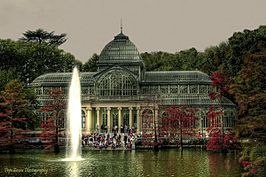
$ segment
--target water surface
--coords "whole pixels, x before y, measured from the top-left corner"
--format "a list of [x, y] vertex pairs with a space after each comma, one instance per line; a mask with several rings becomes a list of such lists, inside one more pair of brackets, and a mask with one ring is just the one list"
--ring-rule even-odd
[[59, 154], [36, 153], [18, 154], [13, 155], [5, 154], [0, 154], [0, 163], [1, 161], [0, 172], [0, 176], [46, 176], [57, 177], [66, 176], [73, 177], [84, 176], [115, 177], [119, 176], [124, 177], [137, 177], [141, 176], [148, 177], [176, 176], [185, 177], [236, 177], [240, 176], [240, 167], [238, 163], [238, 159], [236, 154], [230, 154], [210, 153], [198, 150], [184, 150], [183, 153], [175, 149], [170, 150], [152, 151], [89, 151], [83, 152], [82, 158], [84, 159], [83, 161], [69, 162], [60, 160], [64, 158], [65, 153]]

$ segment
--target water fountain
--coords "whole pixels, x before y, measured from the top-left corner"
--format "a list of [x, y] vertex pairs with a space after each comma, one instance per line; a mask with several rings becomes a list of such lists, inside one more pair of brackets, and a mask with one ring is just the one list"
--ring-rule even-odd
[[81, 122], [81, 91], [80, 86], [79, 73], [77, 67], [74, 67], [71, 82], [69, 90], [68, 106], [67, 115], [67, 142], [66, 161], [77, 161], [82, 160], [81, 155], [81, 129], [82, 131]]

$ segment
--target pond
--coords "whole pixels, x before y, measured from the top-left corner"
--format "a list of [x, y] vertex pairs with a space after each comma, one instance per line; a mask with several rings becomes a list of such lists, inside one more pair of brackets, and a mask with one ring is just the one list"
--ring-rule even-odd
[[160, 177], [164, 176], [197, 177], [235, 177], [240, 176], [240, 167], [237, 154], [231, 153], [224, 154], [220, 153], [209, 153], [205, 151], [197, 150], [184, 150], [182, 154], [178, 149], [172, 149], [168, 150], [153, 151], [149, 150], [121, 151], [85, 151], [82, 156], [84, 160], [75, 162], [70, 162], [62, 161], [65, 155], [62, 153], [57, 155], [50, 153], [31, 153], [8, 155], [10, 154], [0, 154], [0, 160], [1, 164], [0, 169], [0, 176], [46, 176], [57, 177], [66, 176], [73, 177], [84, 176], [115, 177], [119, 176], [124, 177]]

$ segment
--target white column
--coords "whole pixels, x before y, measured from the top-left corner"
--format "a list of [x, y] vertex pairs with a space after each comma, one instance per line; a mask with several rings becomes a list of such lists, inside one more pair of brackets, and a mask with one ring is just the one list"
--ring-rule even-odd
[[133, 108], [131, 107], [129, 107], [129, 128], [131, 129], [133, 126], [133, 113], [132, 112]]
[[98, 130], [99, 133], [100, 129], [100, 109], [98, 106], [96, 109], [96, 114], [97, 118], [96, 127]]
[[86, 108], [86, 130], [88, 133], [92, 133], [91, 132], [93, 128], [92, 126], [93, 124], [92, 113], [92, 109], [93, 108], [90, 107]]
[[135, 108], [137, 109], [137, 133], [138, 135], [141, 131], [141, 116], [139, 115], [140, 113], [140, 107]]
[[111, 109], [109, 106], [107, 109], [107, 121], [108, 133], [110, 133], [111, 127]]
[[201, 86], [197, 85], [197, 93], [200, 94], [200, 90], [199, 87]]
[[118, 107], [118, 133], [121, 133], [121, 128], [120, 130], [121, 126], [121, 112], [122, 108], [120, 107]]

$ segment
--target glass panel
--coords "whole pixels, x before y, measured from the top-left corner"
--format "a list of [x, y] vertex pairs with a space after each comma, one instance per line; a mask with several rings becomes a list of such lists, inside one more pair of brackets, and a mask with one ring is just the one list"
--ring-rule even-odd
[[190, 85], [189, 88], [189, 92], [192, 93], [197, 93], [198, 91], [198, 86], [196, 85]]
[[121, 71], [111, 71], [111, 72], [104, 74], [99, 80], [96, 85], [97, 92], [99, 96], [129, 96], [136, 95], [137, 93], [137, 83], [135, 78], [129, 74], [125, 72]]
[[181, 93], [188, 93], [188, 86], [186, 85], [181, 85], [179, 86], [180, 92]]
[[160, 89], [162, 94], [167, 94], [168, 92], [168, 86], [161, 86]]
[[176, 86], [170, 86], [170, 93], [174, 94], [178, 93], [178, 87]]
[[199, 92], [200, 94], [207, 93], [207, 88], [208, 90], [207, 85], [200, 85], [199, 88]]

